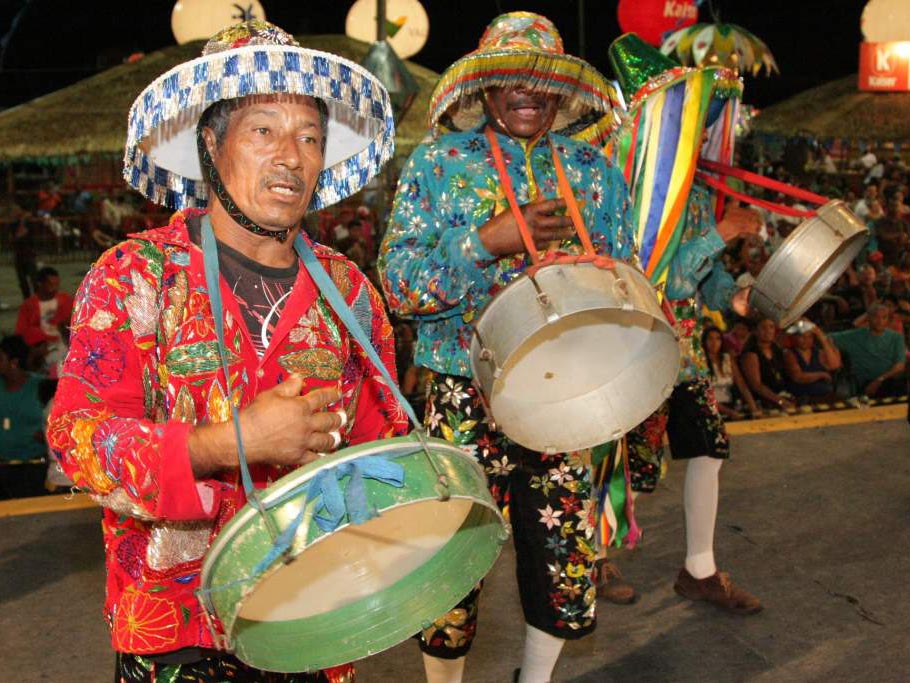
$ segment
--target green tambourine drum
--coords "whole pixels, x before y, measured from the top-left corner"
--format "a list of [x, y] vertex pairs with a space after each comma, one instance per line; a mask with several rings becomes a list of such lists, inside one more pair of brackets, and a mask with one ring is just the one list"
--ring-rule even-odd
[[[380, 652], [412, 636], [458, 603], [491, 568], [508, 536], [508, 529], [488, 490], [486, 477], [480, 466], [464, 451], [440, 439], [427, 439], [425, 449], [414, 434], [347, 448], [298, 469], [265, 489], [259, 497], [265, 513], [248, 504], [217, 535], [203, 563], [199, 596], [205, 612], [221, 621], [221, 645], [251, 666], [277, 672], [305, 672], [346, 663]], [[372, 460], [393, 462], [404, 473], [398, 484], [358, 475], [356, 484], [376, 516], [354, 525], [347, 514], [332, 531], [319, 524], [320, 502], [312, 496], [315, 485], [326, 478], [335, 479], [344, 495], [354, 484], [354, 475], [338, 473]], [[276, 553], [276, 538], [290, 539], [281, 553]]]

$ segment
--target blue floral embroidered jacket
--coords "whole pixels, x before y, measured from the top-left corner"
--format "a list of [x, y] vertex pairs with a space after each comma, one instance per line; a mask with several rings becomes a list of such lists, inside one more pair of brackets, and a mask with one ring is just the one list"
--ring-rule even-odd
[[[414, 363], [436, 371], [470, 377], [469, 349], [472, 331], [471, 323], [491, 297], [522, 273], [529, 263], [525, 254], [496, 258], [484, 248], [477, 231], [483, 224], [509, 207], [492, 158], [490, 147], [482, 129], [446, 134], [415, 149], [400, 178], [388, 228], [379, 255], [379, 270], [389, 305], [394, 314], [419, 321]], [[559, 196], [550, 144], [553, 140], [597, 252], [628, 260], [632, 253], [629, 194], [622, 174], [593, 146], [551, 133], [542, 137], [528, 153], [523, 143], [503, 135], [497, 135], [518, 203]], [[561, 251], [581, 253], [576, 238], [560, 246]]]

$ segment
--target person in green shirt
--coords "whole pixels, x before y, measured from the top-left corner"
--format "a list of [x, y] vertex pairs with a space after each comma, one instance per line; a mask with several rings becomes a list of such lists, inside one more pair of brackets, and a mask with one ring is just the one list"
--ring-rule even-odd
[[46, 467], [44, 463], [45, 453], [43, 405], [39, 397], [39, 387], [43, 377], [26, 371], [29, 349], [20, 335], [11, 335], [0, 340], [0, 499], [38, 495], [45, 493], [43, 486]]
[[857, 389], [870, 398], [901, 395], [907, 391], [906, 367], [906, 347], [901, 335], [888, 327], [890, 311], [883, 303], [873, 303], [868, 310], [868, 327], [849, 330], [831, 334], [831, 338], [840, 351], [846, 354], [850, 362], [851, 371], [856, 383]]

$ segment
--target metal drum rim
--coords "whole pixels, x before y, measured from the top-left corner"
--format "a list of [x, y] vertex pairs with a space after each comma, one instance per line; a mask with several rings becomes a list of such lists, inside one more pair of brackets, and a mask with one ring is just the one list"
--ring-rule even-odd
[[[479, 343], [478, 338], [478, 324], [483, 316], [489, 311], [496, 301], [505, 295], [509, 289], [524, 279], [531, 279], [527, 273], [522, 273], [499, 291], [483, 306], [474, 318], [475, 322], [472, 326], [471, 342], [469, 350], [469, 355], [472, 377], [479, 380], [477, 368], [479, 359], [475, 358], [478, 354], [475, 349]], [[652, 320], [664, 326], [674, 338], [678, 338], [675, 328], [670, 324], [665, 315], [657, 316], [646, 310], [634, 309], [639, 313], [645, 314]], [[562, 318], [567, 318], [587, 312], [605, 310], [624, 311], [621, 306], [582, 309], [561, 315]], [[616, 265], [629, 270], [642, 277], [653, 291], [653, 285], [643, 273], [633, 266], [621, 261], [615, 261]], [[601, 269], [593, 264], [589, 263], [581, 263], [577, 264], [550, 264], [542, 268], [540, 272], [555, 266], [564, 267], [587, 267]], [[516, 349], [520, 347], [546, 326], [536, 330], [521, 340]], [[654, 303], [659, 307], [659, 300]]]
[[[206, 552], [200, 572], [200, 587], [207, 588], [214, 568], [215, 558], [223, 552], [227, 544], [237, 536], [254, 516], [261, 514], [247, 502], [225, 525], [215, 537]], [[263, 500], [264, 503], [291, 490], [305, 482], [308, 477], [316, 474], [324, 468], [336, 466], [364, 456], [365, 452], [346, 454], [329, 462], [324, 458], [314, 461], [294, 470], [272, 484], [268, 489], [272, 489]], [[361, 448], [366, 451], [371, 444], [380, 444], [368, 454], [375, 455], [394, 450], [408, 442], [413, 443], [417, 451], [421, 449], [420, 441], [415, 437], [409, 435], [354, 445], [347, 448]], [[439, 438], [428, 438], [428, 442], [434, 446], [441, 446], [443, 450], [462, 456], [472, 465], [479, 475], [485, 479], [486, 475], [479, 463], [462, 449]], [[207, 606], [213, 606], [206, 590], [203, 594]]]
[[[849, 207], [841, 200], [831, 200], [817, 210], [817, 215], [801, 223], [793, 233], [787, 237], [781, 245], [771, 256], [759, 274], [753, 286], [756, 291], [781, 311], [780, 324], [784, 324], [789, 311], [797, 300], [801, 298], [806, 288], [818, 273], [818, 270], [805, 278], [805, 271], [798, 271], [800, 285], [789, 303], [778, 301], [777, 297], [771, 295], [777, 293], [774, 283], [783, 268], [785, 268], [811, 232], [818, 229], [814, 227], [819, 222], [830, 229], [829, 223], [821, 216], [835, 211], [840, 205], [849, 211]], [[866, 239], [870, 233], [868, 227], [863, 226], [848, 236], [843, 236], [825, 256], [825, 264], [849, 249], [857, 240]], [[798, 318], [812, 303], [795, 316]], [[749, 298], [754, 300], [754, 296]]]
[[[233, 641], [233, 630], [241, 611], [247, 600], [251, 597], [258, 585], [280, 571], [285, 565], [277, 561], [256, 578], [255, 583], [251, 584], [248, 589], [243, 591], [242, 595], [236, 604], [232, 617], [230, 628], [226, 629], [228, 637]], [[476, 497], [460, 494], [450, 496], [449, 500], [466, 500], [492, 511], [501, 524], [503, 528], [508, 528], [501, 512], [495, 504], [492, 505]], [[330, 538], [334, 534], [354, 525], [348, 522], [334, 529], [331, 533], [325, 533], [308, 545], [299, 553], [295, 554], [295, 559], [302, 553], [311, 549]], [[438, 501], [438, 497], [429, 496], [380, 509], [380, 515], [385, 511], [409, 506], [419, 503]], [[212, 604], [215, 615], [224, 623], [225, 621]], [[298, 621], [308, 618], [322, 616], [318, 614], [293, 620]], [[211, 604], [208, 600], [206, 605]]]

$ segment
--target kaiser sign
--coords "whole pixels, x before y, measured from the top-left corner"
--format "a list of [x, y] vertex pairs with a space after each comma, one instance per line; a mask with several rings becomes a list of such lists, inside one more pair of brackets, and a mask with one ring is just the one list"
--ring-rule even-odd
[[901, 92], [910, 91], [910, 41], [898, 42], [864, 42], [860, 44], [859, 77], [859, 89], [866, 91], [882, 91]]
[[622, 32], [636, 32], [645, 42], [660, 47], [664, 34], [684, 28], [695, 23], [698, 17], [698, 7], [695, 0], [620, 0], [617, 11], [618, 21]]

